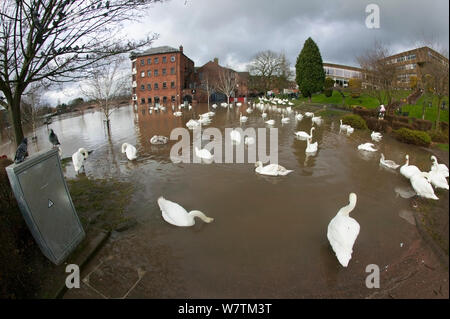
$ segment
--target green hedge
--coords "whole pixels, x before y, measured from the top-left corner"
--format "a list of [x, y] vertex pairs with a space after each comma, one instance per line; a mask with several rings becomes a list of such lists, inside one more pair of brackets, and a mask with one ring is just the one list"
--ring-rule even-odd
[[347, 115], [342, 118], [343, 125], [344, 124], [346, 124], [352, 126], [353, 128], [360, 129], [368, 129], [367, 125], [364, 119], [360, 116], [355, 114], [350, 114], [352, 115]]
[[429, 146], [431, 142], [431, 138], [429, 134], [425, 132], [416, 130], [412, 130], [407, 128], [401, 128], [399, 129], [394, 131], [394, 134], [395, 138], [402, 142], [421, 146]]

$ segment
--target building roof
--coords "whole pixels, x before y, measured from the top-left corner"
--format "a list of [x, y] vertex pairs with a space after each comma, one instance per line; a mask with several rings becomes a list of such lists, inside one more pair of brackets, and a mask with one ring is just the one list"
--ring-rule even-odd
[[362, 70], [362, 69], [357, 67], [344, 65], [337, 64], [324, 62], [323, 65], [323, 66], [344, 69], [355, 71], [357, 71], [361, 72]]
[[174, 48], [169, 46], [159, 46], [161, 47], [157, 47], [151, 48], [142, 52], [133, 52], [131, 53], [131, 57], [145, 56], [157, 54], [166, 53], [179, 52], [180, 50]]

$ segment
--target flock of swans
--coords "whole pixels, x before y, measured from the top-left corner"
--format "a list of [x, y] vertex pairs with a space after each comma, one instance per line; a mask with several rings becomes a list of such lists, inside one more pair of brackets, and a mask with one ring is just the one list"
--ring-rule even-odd
[[[327, 230], [327, 237], [338, 260], [343, 267], [347, 267], [352, 255], [354, 245], [360, 230], [360, 224], [348, 214], [356, 207], [357, 196], [354, 192], [349, 194], [349, 204], [341, 208], [329, 224]], [[393, 161], [386, 159], [382, 152], [379, 165], [391, 170], [397, 170], [400, 166], [400, 174], [409, 180], [416, 194], [422, 197], [438, 200], [432, 187], [438, 188], [449, 189], [447, 180], [449, 173], [447, 166], [443, 164], [439, 164], [435, 156], [431, 156], [432, 164], [429, 172], [423, 172], [413, 165], [409, 165], [409, 156], [405, 155], [406, 161], [403, 167]], [[195, 222], [194, 218], [197, 217], [207, 223], [211, 223], [214, 219], [197, 210], [188, 212], [180, 205], [161, 196], [157, 201], [164, 220], [173, 225], [182, 227], [193, 226]], [[268, 110], [281, 113], [281, 124], [289, 123], [290, 119], [289, 115], [294, 113], [291, 107], [292, 103], [286, 99], [268, 98], [260, 98], [259, 102], [250, 102], [246, 111], [248, 115], [256, 108], [261, 112], [261, 116], [265, 124], [271, 126], [276, 123], [275, 119], [268, 119]], [[305, 118], [311, 118], [311, 128], [309, 132], [301, 131], [294, 132], [295, 138], [307, 141], [305, 150], [305, 154], [315, 154], [318, 149], [318, 142], [312, 142], [315, 125], [320, 126], [324, 120], [312, 112], [299, 113], [295, 112], [294, 117], [296, 121], [301, 121]], [[265, 166], [259, 160], [255, 165], [255, 173], [270, 176], [284, 176], [294, 171], [277, 164], [269, 164]], [[191, 119], [185, 124], [190, 130], [202, 125], [210, 124], [215, 113], [210, 111], [199, 115], [199, 120]], [[72, 157], [74, 166], [77, 173], [82, 167], [88, 156], [88, 152], [84, 148], [80, 148]], [[122, 146], [122, 153], [126, 153], [127, 159], [132, 160], [137, 159], [136, 148], [125, 142]], [[212, 160], [213, 156], [208, 150], [195, 147], [195, 155], [201, 159]], [[357, 149], [362, 152], [374, 152], [378, 151], [373, 143], [369, 142], [358, 145]], [[238, 144], [242, 142], [242, 137], [239, 131], [233, 129], [230, 133], [231, 142]], [[149, 140], [153, 144], [165, 144], [169, 141], [167, 137], [155, 135]], [[340, 126], [340, 132], [345, 132], [348, 136], [355, 131], [351, 126], [343, 124], [341, 119]], [[382, 134], [378, 132], [371, 132], [372, 142], [379, 143], [382, 139]], [[256, 143], [253, 137], [244, 137], [244, 143], [248, 145]], [[239, 123], [246, 123], [249, 118], [240, 112]], [[182, 105], [177, 112], [173, 107], [174, 116], [182, 116]], [[223, 103], [219, 106], [226, 108], [232, 108], [233, 104]], [[235, 107], [240, 108], [243, 103], [236, 103]], [[216, 109], [219, 105], [213, 103], [212, 108]], [[279, 105], [289, 105], [280, 109]]]

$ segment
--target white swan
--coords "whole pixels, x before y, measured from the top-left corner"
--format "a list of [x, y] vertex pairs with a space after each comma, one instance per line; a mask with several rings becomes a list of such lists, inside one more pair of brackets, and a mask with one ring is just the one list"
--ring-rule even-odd
[[234, 143], [240, 144], [241, 142], [241, 137], [240, 133], [236, 130], [233, 129], [230, 133], [231, 141], [236, 142]]
[[306, 112], [303, 114], [307, 117], [314, 117], [314, 113], [312, 112]]
[[126, 153], [126, 155], [129, 160], [133, 160], [137, 158], [136, 154], [137, 152], [136, 148], [132, 145], [128, 143], [123, 143], [121, 149], [122, 153]]
[[173, 113], [174, 115], [174, 116], [178, 117], [182, 116], [182, 112], [181, 111], [177, 111]]
[[429, 179], [429, 174], [426, 172], [421, 172], [413, 175], [410, 179], [410, 181], [411, 185], [417, 194], [418, 195], [422, 197], [436, 200], [440, 199], [435, 195], [433, 188], [428, 179]]
[[267, 113], [265, 112], [263, 112], [261, 116], [263, 117], [261, 118], [266, 118], [267, 117]]
[[305, 150], [305, 153], [313, 153], [317, 152], [318, 147], [318, 143], [317, 141], [311, 144], [311, 142], [312, 138], [307, 138], [307, 146]]
[[248, 118], [247, 116], [243, 116], [241, 111], [240, 116], [240, 122], [247, 122]]
[[167, 200], [161, 196], [158, 199], [158, 204], [162, 213], [162, 216], [165, 221], [173, 225], [183, 227], [189, 226], [193, 226], [195, 223], [194, 217], [198, 217], [207, 223], [211, 223], [214, 219], [206, 216], [205, 214], [197, 210], [193, 210], [188, 213], [183, 207], [178, 204], [171, 201]]
[[272, 119], [269, 120], [264, 122], [269, 125], [274, 125], [275, 123], [276, 122]]
[[161, 136], [155, 135], [150, 139], [150, 143], [153, 144], [157, 145], [164, 144], [168, 143], [168, 138], [164, 136]]
[[348, 127], [351, 127], [348, 125], [346, 125], [342, 123], [342, 118], [340, 121], [340, 131], [347, 131]]
[[256, 169], [255, 170], [256, 173], [264, 175], [275, 176], [284, 176], [292, 172], [294, 171], [292, 170], [288, 170], [282, 166], [277, 164], [269, 164], [265, 166], [264, 167], [261, 161], [257, 161], [255, 164]]
[[310, 134], [306, 133], [308, 132], [302, 131], [298, 131], [294, 133], [296, 137], [302, 140], [305, 140], [309, 138], [312, 138], [313, 134], [312, 136], [313, 130], [315, 130], [315, 127], [311, 127]]
[[405, 164], [400, 168], [400, 172], [405, 178], [409, 179], [414, 175], [421, 172], [417, 167], [413, 165], [409, 165], [409, 155], [407, 155], [405, 156], [406, 160]]
[[354, 132], [354, 128], [349, 125], [346, 130], [347, 134], [349, 135], [353, 133]]
[[401, 166], [400, 165], [391, 160], [386, 160], [384, 154], [382, 153], [381, 152], [380, 165], [390, 169], [396, 169]]
[[186, 125], [189, 129], [193, 129], [199, 126], [200, 124], [199, 122], [192, 119], [190, 120], [186, 123]]
[[342, 266], [347, 267], [352, 256], [353, 246], [360, 232], [360, 225], [356, 220], [349, 216], [349, 213], [356, 207], [357, 197], [355, 193], [351, 193], [349, 196], [349, 204], [346, 206], [341, 208], [333, 219], [329, 223], [327, 231], [327, 237], [333, 250], [335, 253], [338, 260]]
[[243, 105], [241, 104], [243, 103], [240, 102], [236, 103], [236, 107], [237, 105], [239, 107]]
[[248, 113], [252, 113], [253, 111], [253, 109], [249, 107], [246, 109], [247, 114]]
[[88, 151], [84, 148], [79, 148], [77, 152], [76, 152], [72, 155], [72, 159], [75, 171], [76, 171], [77, 174], [81, 169], [82, 167], [84, 170], [84, 163], [85, 161], [88, 157]]
[[382, 138], [382, 134], [378, 132], [373, 131], [371, 134], [371, 137], [373, 141], [379, 142]]
[[372, 152], [376, 152], [378, 150], [372, 147], [374, 147], [374, 144], [370, 143], [363, 143], [365, 144], [361, 144], [358, 146], [358, 150], [360, 150]]
[[296, 111], [295, 118], [297, 121], [301, 121], [303, 119], [303, 115], [301, 113], [297, 113]]
[[211, 123], [211, 119], [207, 116], [200, 116], [198, 120], [196, 121], [200, 124], [202, 124], [206, 125]]
[[252, 137], [247, 137], [247, 135], [244, 139], [244, 144], [249, 145], [255, 144], [255, 139]]
[[212, 108], [216, 109], [217, 108], [217, 104], [212, 104]]
[[195, 147], [195, 152], [197, 157], [205, 159], [210, 160], [214, 157], [213, 156], [208, 149], [198, 149], [198, 147]]
[[436, 170], [432, 170], [428, 172], [429, 176], [429, 178], [428, 178], [430, 182], [436, 189], [439, 188], [447, 190], [449, 190], [449, 185], [445, 176], [438, 171]]
[[448, 167], [444, 164], [440, 164], [437, 162], [437, 158], [433, 155], [432, 154], [431, 159], [433, 163], [431, 169], [432, 170], [436, 170], [441, 174], [445, 176], [443, 177], [449, 177], [449, 171]]
[[316, 116], [312, 117], [312, 122], [318, 125], [321, 125], [323, 120], [322, 120], [321, 116]]
[[290, 118], [286, 117], [285, 118], [283, 113], [282, 116], [281, 122], [284, 123], [289, 123], [290, 122]]

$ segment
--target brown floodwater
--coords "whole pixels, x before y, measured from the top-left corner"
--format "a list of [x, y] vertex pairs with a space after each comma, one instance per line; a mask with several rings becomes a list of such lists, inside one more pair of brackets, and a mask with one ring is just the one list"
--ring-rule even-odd
[[[410, 202], [395, 193], [396, 188], [410, 189], [409, 182], [397, 172], [388, 171], [379, 167], [380, 152], [398, 163], [403, 163], [405, 154], [409, 153], [411, 164], [428, 171], [431, 165], [430, 154], [425, 150], [398, 142], [387, 136], [375, 144], [379, 152], [364, 154], [357, 150], [358, 144], [371, 142], [370, 132], [357, 130], [350, 136], [340, 133], [338, 118], [325, 118], [324, 123], [315, 130], [313, 141], [318, 141], [319, 148], [317, 154], [309, 157], [305, 156], [306, 141], [297, 140], [293, 133], [297, 130], [310, 131], [311, 119], [305, 118], [298, 123], [292, 114], [290, 123], [281, 125], [281, 114], [269, 111], [269, 118], [275, 119], [279, 142], [279, 164], [295, 171], [285, 177], [271, 177], [256, 175], [253, 164], [172, 164], [169, 154], [173, 141], [166, 145], [152, 145], [149, 140], [155, 134], [169, 136], [172, 128], [183, 127], [189, 119], [207, 111], [207, 105], [197, 105], [191, 112], [185, 111], [183, 117], [174, 117], [171, 110], [149, 114], [147, 110], [134, 112], [132, 107], [124, 107], [113, 113], [111, 120], [111, 135], [106, 133], [101, 112], [91, 112], [55, 120], [50, 126], [58, 136], [62, 145], [63, 157], [67, 157], [81, 147], [94, 151], [86, 161], [86, 173], [90, 178], [113, 177], [134, 183], [136, 189], [126, 213], [139, 221], [137, 226], [113, 239], [104, 249], [103, 255], [114, 255], [119, 264], [145, 268], [145, 275], [129, 296], [135, 297], [222, 298], [293, 298], [348, 295], [358, 297], [365, 293], [366, 265], [377, 264], [383, 272], [407, 246], [417, 233], [409, 217]], [[357, 206], [350, 215], [359, 222], [361, 229], [348, 267], [344, 268], [339, 264], [327, 240], [327, 225], [340, 208], [347, 205], [350, 191], [358, 195]], [[198, 209], [215, 220], [210, 224], [205, 224], [199, 219], [193, 227], [181, 228], [170, 225], [163, 220], [156, 201], [159, 196], [177, 202], [188, 210]], [[221, 130], [234, 127], [266, 127], [258, 109], [247, 115], [245, 105], [240, 108], [226, 109], [218, 107], [210, 125]], [[47, 127], [43, 126], [37, 130], [37, 143], [30, 143], [30, 152], [49, 148]], [[120, 151], [123, 141], [135, 145], [138, 151], [138, 160], [130, 163]], [[3, 131], [0, 154], [12, 152]], [[239, 111], [250, 117], [248, 123], [239, 124]], [[67, 178], [76, 178], [70, 163], [65, 172]], [[448, 201], [448, 192], [438, 192], [441, 201]], [[306, 107], [300, 111], [317, 110], [313, 107]]]

